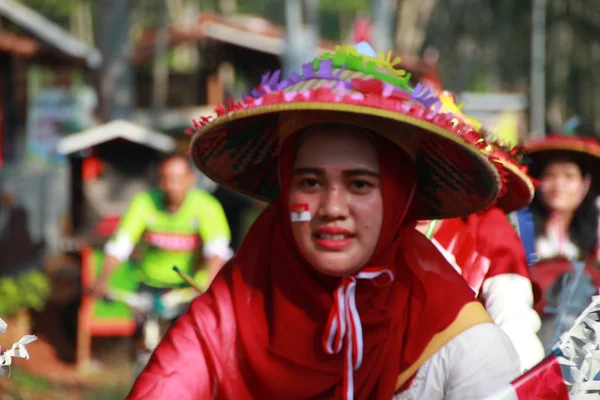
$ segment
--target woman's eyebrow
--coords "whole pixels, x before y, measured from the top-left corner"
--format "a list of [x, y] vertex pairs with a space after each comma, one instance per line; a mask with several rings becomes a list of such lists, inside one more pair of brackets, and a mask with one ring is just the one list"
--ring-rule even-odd
[[[377, 178], [380, 178], [380, 173], [364, 168], [358, 168], [356, 169], [344, 170], [343, 173], [344, 175], [349, 177], [362, 175], [366, 175]], [[319, 168], [313, 167], [300, 167], [293, 170], [293, 175], [299, 175], [308, 174], [320, 176], [324, 175], [324, 170]]]
[[366, 175], [378, 178], [380, 178], [380, 174], [374, 171], [367, 169], [350, 169], [352, 170], [347, 170], [343, 171], [343, 174], [350, 177], [360, 175]]
[[311, 174], [320, 176], [324, 174], [324, 172], [322, 169], [311, 167], [300, 167], [293, 170], [293, 175]]

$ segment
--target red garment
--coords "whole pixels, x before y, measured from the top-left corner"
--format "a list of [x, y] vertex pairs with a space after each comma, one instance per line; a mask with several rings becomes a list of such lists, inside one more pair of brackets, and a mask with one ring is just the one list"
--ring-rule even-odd
[[[292, 236], [287, 201], [297, 137], [286, 140], [280, 156], [281, 196], [268, 207], [253, 225], [236, 256], [218, 274], [207, 293], [196, 299], [166, 335], [132, 389], [128, 399], [247, 399], [342, 398], [344, 383], [344, 352], [331, 356], [324, 352], [322, 339], [333, 303], [333, 294], [341, 279], [319, 275], [300, 255]], [[472, 293], [461, 278], [427, 239], [413, 229], [413, 223], [403, 223], [416, 183], [415, 167], [397, 146], [377, 137], [376, 144], [380, 161], [381, 187], [384, 209], [384, 222], [374, 255], [365, 267], [387, 267], [396, 275], [394, 281], [381, 284], [359, 279], [356, 291], [356, 305], [362, 321], [364, 344], [363, 365], [353, 373], [355, 399], [390, 399], [395, 391], [398, 375], [418, 358], [433, 336], [447, 327], [466, 303], [474, 300]]]
[[493, 208], [483, 213], [470, 215], [467, 219], [467, 224], [471, 230], [472, 234], [476, 239], [479, 252], [491, 260], [491, 266], [486, 278], [490, 278], [495, 276], [508, 273], [517, 274], [530, 279], [529, 271], [527, 264], [525, 251], [522, 243], [514, 228], [503, 211], [499, 208]]
[[478, 292], [485, 280], [501, 274], [516, 274], [531, 279], [527, 265], [525, 251], [518, 235], [502, 210], [496, 207], [481, 213], [471, 215], [464, 220], [460, 219], [444, 220], [434, 236], [439, 243], [456, 257], [457, 264], [461, 267], [463, 275], [471, 287], [476, 286]]

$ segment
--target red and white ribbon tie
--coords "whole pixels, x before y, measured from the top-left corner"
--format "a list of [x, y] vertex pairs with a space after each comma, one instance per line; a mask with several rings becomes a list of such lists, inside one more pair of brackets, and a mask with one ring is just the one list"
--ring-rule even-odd
[[323, 337], [323, 346], [326, 353], [331, 355], [340, 353], [345, 344], [344, 373], [344, 400], [352, 400], [354, 396], [353, 371], [360, 369], [363, 358], [363, 336], [361, 320], [356, 305], [355, 296], [356, 286], [358, 279], [364, 279], [373, 280], [384, 275], [388, 276], [390, 282], [394, 280], [394, 276], [391, 270], [383, 268], [369, 268], [342, 280], [334, 294], [334, 303], [330, 311], [328, 322]]

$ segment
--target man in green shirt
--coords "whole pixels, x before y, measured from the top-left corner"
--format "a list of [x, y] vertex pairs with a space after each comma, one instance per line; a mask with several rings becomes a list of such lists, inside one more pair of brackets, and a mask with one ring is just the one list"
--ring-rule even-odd
[[[143, 285], [158, 289], [167, 289], [181, 286], [185, 283], [171, 268], [177, 266], [186, 273], [195, 275], [200, 284], [206, 287], [222, 266], [232, 255], [230, 244], [231, 235], [228, 223], [221, 205], [211, 194], [194, 188], [195, 177], [187, 157], [180, 155], [175, 155], [164, 160], [160, 165], [158, 188], [137, 194], [133, 199], [114, 236], [105, 245], [105, 260], [101, 274], [94, 289], [96, 295], [102, 297], [106, 295], [108, 278], [115, 268], [130, 257], [135, 247], [139, 245], [141, 252], [141, 276]], [[205, 264], [199, 269], [195, 268], [202, 263]]]

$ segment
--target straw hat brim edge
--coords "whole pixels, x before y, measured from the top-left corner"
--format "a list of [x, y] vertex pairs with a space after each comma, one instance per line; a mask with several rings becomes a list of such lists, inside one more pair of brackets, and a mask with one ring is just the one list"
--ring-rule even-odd
[[[510, 207], [505, 206], [501, 208], [507, 213], [521, 209], [530, 204], [534, 197], [535, 193], [535, 189], [531, 179], [516, 166], [512, 163], [499, 157], [498, 161], [507, 171], [514, 178], [518, 179], [523, 188], [526, 188], [529, 194], [528, 197], [516, 198], [512, 193], [520, 192], [508, 187], [508, 193], [503, 196], [512, 199]], [[501, 203], [500, 198], [497, 202]]]
[[[269, 202], [273, 200], [245, 190], [225, 180], [220, 178], [217, 171], [211, 171], [202, 164], [194, 150], [202, 136], [219, 128], [228, 123], [239, 120], [264, 115], [290, 111], [325, 111], [347, 113], [354, 113], [383, 118], [420, 128], [424, 133], [446, 140], [478, 160], [481, 167], [485, 168], [493, 183], [493, 188], [479, 207], [464, 214], [466, 215], [483, 210], [497, 198], [501, 188], [501, 179], [495, 167], [484, 153], [456, 134], [442, 127], [414, 116], [403, 114], [399, 112], [352, 104], [325, 102], [296, 102], [272, 104], [233, 111], [218, 117], [198, 130], [194, 135], [190, 144], [192, 158], [195, 165], [210, 179], [228, 189], [262, 201]], [[398, 143], [402, 143], [402, 134], [392, 136], [382, 135], [392, 141]], [[442, 216], [446, 218], [458, 217], [463, 215]]]

